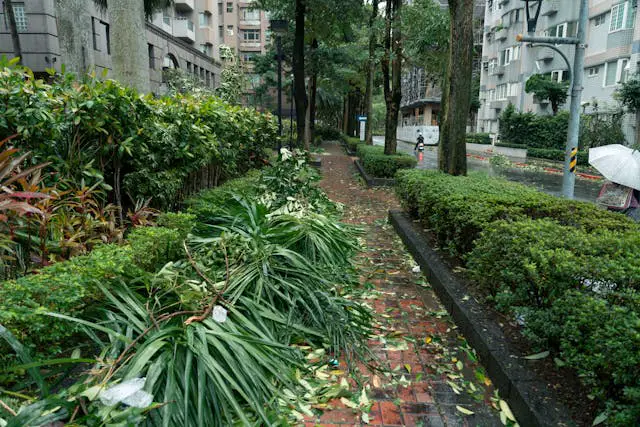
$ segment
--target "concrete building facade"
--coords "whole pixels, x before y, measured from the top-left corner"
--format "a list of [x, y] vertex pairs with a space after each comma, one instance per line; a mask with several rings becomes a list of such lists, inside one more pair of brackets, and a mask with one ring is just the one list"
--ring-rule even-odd
[[[486, 4], [482, 54], [480, 97], [481, 105], [478, 116], [476, 130], [497, 135], [499, 130], [499, 118], [502, 111], [510, 102], [520, 112], [531, 111], [538, 114], [551, 114], [551, 107], [548, 102], [538, 100], [524, 91], [526, 81], [532, 74], [547, 74], [557, 81], [569, 81], [569, 70], [561, 55], [548, 48], [531, 46], [516, 41], [516, 34], [527, 34], [525, 2], [520, 0], [487, 0]], [[617, 104], [613, 96], [617, 88], [637, 71], [640, 58], [640, 17], [637, 13], [637, 0], [589, 0], [589, 19], [585, 57], [585, 74], [582, 98], [583, 112], [590, 113], [596, 108], [602, 111], [614, 108]], [[543, 0], [535, 34], [541, 36], [576, 37], [577, 25], [580, 0]], [[627, 118], [624, 129], [627, 141], [632, 141], [635, 130], [631, 118]], [[574, 47], [569, 45], [558, 46], [573, 66]], [[532, 2], [531, 13], [534, 14], [536, 4]]]
[[[108, 78], [113, 65], [112, 40], [120, 35], [113, 33], [108, 11], [100, 10], [92, 0], [27, 0], [23, 2], [12, 2], [22, 50], [22, 63], [30, 68], [37, 74], [44, 74], [45, 70], [52, 68], [60, 72], [64, 64], [66, 70], [81, 73], [95, 71], [99, 76], [106, 72]], [[216, 42], [211, 25], [197, 25], [192, 21], [202, 15], [208, 16], [213, 20], [218, 5], [215, 0], [186, 0], [176, 2], [170, 10], [158, 14], [145, 23], [139, 37], [144, 37], [147, 47], [146, 60], [139, 62], [149, 69], [149, 87], [152, 92], [163, 92], [163, 68], [180, 68], [197, 76], [206, 86], [215, 87], [219, 81], [221, 65], [214, 55], [213, 47]], [[13, 48], [7, 22], [3, 13], [0, 13], [0, 55], [14, 56]], [[167, 21], [164, 16], [170, 17]]]

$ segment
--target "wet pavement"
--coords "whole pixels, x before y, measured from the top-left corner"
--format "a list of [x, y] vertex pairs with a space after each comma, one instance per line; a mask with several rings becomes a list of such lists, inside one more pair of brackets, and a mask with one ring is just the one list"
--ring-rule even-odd
[[[360, 226], [363, 230], [362, 252], [354, 259], [361, 283], [370, 291], [362, 302], [373, 309], [375, 334], [368, 343], [377, 360], [380, 371], [371, 371], [362, 361], [348, 368], [349, 374], [366, 384], [364, 391], [370, 400], [370, 411], [361, 413], [345, 405], [345, 399], [333, 399], [321, 415], [306, 418], [305, 427], [390, 426], [486, 427], [501, 426], [490, 380], [466, 341], [415, 264], [391, 225], [387, 223], [388, 210], [401, 207], [391, 188], [367, 188], [358, 177], [351, 158], [345, 155], [340, 145], [326, 142], [323, 146], [327, 151], [322, 159], [322, 176], [321, 186], [332, 200], [343, 203], [345, 208], [343, 221]], [[354, 385], [353, 392], [358, 395], [360, 389]]]
[[[479, 171], [496, 176], [502, 176], [509, 180], [535, 187], [542, 191], [561, 197], [562, 187], [562, 176], [556, 174], [527, 170], [518, 167], [514, 167], [497, 170], [486, 160], [481, 160], [470, 157], [467, 162], [469, 171]], [[601, 187], [601, 183], [578, 179], [576, 181], [574, 192], [576, 199], [586, 201], [595, 201]], [[418, 169], [437, 169], [437, 147], [429, 146], [418, 160]], [[414, 144], [398, 141], [398, 151], [414, 154]], [[384, 137], [378, 136], [374, 138], [374, 145], [384, 145]], [[522, 159], [511, 159], [522, 163]]]

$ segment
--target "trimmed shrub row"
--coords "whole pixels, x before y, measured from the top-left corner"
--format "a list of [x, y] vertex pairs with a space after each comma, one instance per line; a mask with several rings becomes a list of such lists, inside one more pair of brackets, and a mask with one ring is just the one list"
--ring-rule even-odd
[[492, 143], [491, 138], [489, 133], [467, 133], [466, 136], [466, 143], [473, 143], [478, 144], [489, 145]]
[[398, 174], [397, 192], [408, 210], [434, 232], [440, 244], [465, 262], [470, 277], [478, 288], [497, 309], [523, 324], [523, 333], [539, 351], [550, 350], [556, 359], [574, 369], [594, 396], [601, 400], [609, 425], [637, 425], [640, 417], [640, 319], [640, 227], [622, 215], [601, 210], [595, 205], [556, 198], [522, 185], [484, 176], [454, 177], [431, 171], [404, 171]]
[[400, 153], [393, 155], [384, 155], [384, 147], [359, 144], [357, 147], [357, 155], [360, 159], [366, 172], [374, 177], [385, 178], [393, 178], [400, 169], [410, 169], [415, 168], [417, 161], [414, 157], [404, 153]]
[[507, 142], [497, 142], [494, 146], [509, 148], [523, 149], [527, 149], [527, 145], [509, 143]]
[[[543, 159], [547, 159], [557, 161], [564, 161], [564, 157], [565, 153], [564, 150], [554, 149], [549, 149], [529, 148], [527, 154], [528, 157], [531, 157]], [[577, 161], [578, 165], [588, 165], [588, 151], [578, 151]]]

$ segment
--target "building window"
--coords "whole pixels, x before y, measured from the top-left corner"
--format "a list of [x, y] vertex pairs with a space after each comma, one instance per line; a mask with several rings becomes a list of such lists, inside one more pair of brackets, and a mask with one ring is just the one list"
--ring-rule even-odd
[[605, 15], [604, 13], [599, 15], [594, 18], [594, 26], [597, 27], [598, 27], [604, 24], [606, 20], [606, 13]]
[[252, 43], [260, 42], [260, 30], [244, 30], [243, 33], [243, 41], [246, 42], [254, 42]]
[[513, 49], [511, 48], [507, 48], [501, 52], [501, 64], [507, 66], [505, 65], [509, 65], [512, 60]]
[[618, 61], [610, 61], [612, 62], [607, 62], [605, 65], [605, 69], [604, 86], [611, 86], [615, 85], [616, 81], [616, 78]]
[[223, 15], [223, 3], [219, 2], [221, 3], [218, 3], [218, 15], [221, 16]]
[[226, 5], [226, 12], [228, 13], [232, 13], [233, 11], [233, 2], [227, 2]]
[[96, 31], [96, 18], [92, 17], [91, 20], [92, 33], [93, 49], [97, 51], [99, 50], [98, 47], [98, 35]]
[[630, 68], [630, 63], [629, 59], [620, 59], [618, 62], [618, 71], [617, 76], [616, 83], [624, 83], [628, 80]]
[[186, 68], [188, 73], [191, 73], [192, 71], [192, 63], [188, 61], [186, 63]]
[[609, 32], [612, 32], [620, 30], [624, 28], [625, 18], [627, 11], [627, 2], [621, 3], [612, 7], [611, 12], [611, 18]]
[[229, 36], [233, 36], [234, 34], [234, 26], [232, 25], [228, 25], [227, 28], [227, 35]]
[[101, 21], [101, 23], [104, 27], [105, 31], [106, 45], [107, 54], [111, 55], [110, 54], [110, 25], [107, 23]]
[[587, 69], [588, 77], [596, 77], [599, 73], [599, 66], [595, 66]]
[[270, 43], [271, 41], [271, 31], [267, 30], [265, 32], [265, 41], [266, 43]]
[[200, 44], [200, 51], [204, 54], [208, 56], [212, 56], [212, 45], [210, 44]]
[[247, 8], [243, 8], [241, 11], [242, 15], [242, 20], [249, 21], [259, 21], [260, 19], [260, 11], [256, 9]]
[[521, 48], [520, 45], [517, 45], [513, 47], [512, 61], [513, 60], [519, 60], [520, 58], [520, 52]]
[[219, 33], [218, 35], [220, 39], [223, 39], [224, 37], [224, 28], [223, 26], [219, 26], [218, 31], [219, 29]]
[[20, 3], [12, 2], [13, 10], [15, 18], [17, 31], [22, 32], [27, 32], [28, 26], [27, 17], [25, 11], [25, 3]]
[[506, 84], [501, 84], [496, 86], [496, 100], [505, 100], [507, 99], [508, 91], [508, 85]]
[[171, 24], [171, 16], [166, 13], [168, 12], [164, 11], [163, 14], [163, 23], [166, 25], [170, 26]]
[[211, 16], [209, 13], [203, 12], [204, 13], [199, 13], [199, 27], [201, 28], [205, 27], [209, 27], [211, 22]]
[[148, 48], [149, 68], [151, 69], [155, 69], [155, 56], [154, 47], [152, 44], [148, 44]]
[[566, 80], [567, 75], [567, 71], [565, 70], [555, 70], [551, 72], [551, 78], [554, 82], [558, 82], [559, 83], [565, 80]]
[[251, 52], [246, 52], [242, 53], [242, 60], [246, 62], [249, 62], [254, 60], [255, 53]]

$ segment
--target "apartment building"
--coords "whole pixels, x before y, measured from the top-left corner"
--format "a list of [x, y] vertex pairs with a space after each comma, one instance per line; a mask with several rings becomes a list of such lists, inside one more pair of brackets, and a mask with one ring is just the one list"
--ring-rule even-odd
[[[48, 67], [60, 71], [63, 65], [67, 70], [82, 73], [94, 71], [100, 76], [106, 70], [108, 76], [113, 64], [112, 57], [113, 38], [121, 36], [114, 32], [110, 24], [108, 11], [100, 10], [92, 0], [28, 0], [21, 2], [12, 2], [23, 55], [22, 62], [37, 74], [43, 74]], [[218, 6], [216, 0], [185, 0], [176, 2], [172, 8], [144, 23], [139, 37], [145, 37], [148, 60], [136, 61], [149, 70], [148, 86], [153, 93], [162, 93], [164, 89], [162, 70], [168, 68], [181, 68], [196, 75], [206, 86], [215, 87], [219, 82], [221, 65], [215, 56], [213, 48], [216, 44], [214, 19]], [[12, 57], [14, 53], [8, 26], [4, 14], [0, 12], [0, 54]]]
[[[537, 99], [524, 91], [526, 81], [532, 74], [547, 74], [557, 81], [565, 81], [570, 79], [568, 66], [560, 54], [549, 48], [532, 46], [515, 41], [516, 35], [527, 32], [525, 2], [518, 0], [486, 0], [480, 94], [481, 105], [476, 126], [477, 131], [497, 134], [499, 130], [499, 118], [503, 109], [511, 102], [518, 111], [530, 111], [540, 114], [551, 114], [551, 107], [546, 101]], [[616, 89], [637, 70], [640, 59], [640, 17], [637, 13], [637, 0], [589, 0], [589, 19], [585, 57], [585, 75], [582, 99], [583, 111], [589, 113], [595, 108], [604, 111], [615, 106], [616, 102], [613, 96]], [[535, 35], [566, 37], [576, 36], [580, 0], [543, 0]], [[569, 45], [558, 46], [573, 67], [574, 47]], [[625, 120], [625, 130], [627, 141], [633, 141], [632, 120]], [[532, 2], [531, 14], [537, 5]]]

